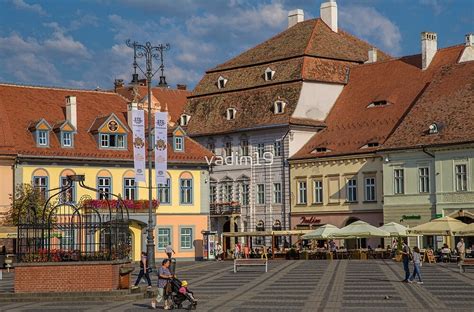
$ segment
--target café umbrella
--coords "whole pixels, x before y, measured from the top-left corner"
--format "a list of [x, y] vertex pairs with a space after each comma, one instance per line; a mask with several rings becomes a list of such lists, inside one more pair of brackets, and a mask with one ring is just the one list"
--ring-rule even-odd
[[458, 232], [462, 230], [462, 229], [466, 224], [456, 219], [446, 216], [441, 218], [430, 220], [432, 221], [417, 226], [412, 228], [408, 229], [408, 232], [411, 233], [427, 235], [435, 235], [448, 236], [453, 235]]
[[401, 237], [409, 236], [407, 227], [404, 226], [395, 222], [390, 222], [379, 227], [379, 229], [385, 231], [389, 233], [391, 237], [396, 237], [403, 236]]
[[386, 231], [382, 230], [363, 221], [358, 220], [340, 229], [338, 232], [331, 236], [331, 238], [358, 238], [379, 237], [389, 237], [390, 233]]
[[458, 236], [474, 236], [474, 223], [470, 223], [472, 224], [468, 224], [463, 227], [456, 233], [454, 233]]
[[332, 235], [336, 234], [339, 230], [339, 228], [331, 224], [326, 224], [302, 236], [303, 239], [308, 239], [325, 240], [331, 238], [331, 234]]

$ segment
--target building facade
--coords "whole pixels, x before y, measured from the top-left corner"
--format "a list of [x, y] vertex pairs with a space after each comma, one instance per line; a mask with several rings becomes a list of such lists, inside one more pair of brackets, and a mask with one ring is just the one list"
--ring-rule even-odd
[[[0, 146], [3, 168], [2, 182], [11, 189], [23, 183], [35, 185], [46, 199], [50, 194], [49, 190], [66, 185], [66, 176], [76, 174], [85, 175], [85, 184], [106, 193], [119, 195], [129, 203], [130, 223], [130, 236], [133, 260], [139, 260], [140, 252], [146, 249], [146, 227], [148, 223], [148, 212], [147, 207], [148, 191], [146, 183], [135, 183], [131, 137], [131, 131], [127, 123], [130, 110], [139, 108], [141, 103], [132, 104], [123, 97], [113, 92], [92, 91], [10, 85], [0, 85], [0, 104], [2, 117], [5, 122], [0, 126], [7, 139]], [[154, 211], [156, 258], [165, 257], [164, 248], [169, 244], [173, 245], [177, 258], [186, 259], [203, 258], [202, 232], [209, 229], [209, 170], [205, 158], [211, 156], [210, 152], [186, 135], [185, 131], [172, 122], [176, 114], [170, 113], [168, 148], [168, 184], [157, 186], [153, 184], [154, 193], [153, 200], [159, 201]], [[109, 196], [75, 186], [61, 200], [78, 204], [85, 197], [98, 202]], [[10, 201], [5, 199], [9, 188], [2, 188], [1, 196], [3, 207], [10, 207]], [[154, 97], [155, 104], [159, 103], [159, 97]], [[10, 105], [13, 99], [16, 105]], [[154, 104], [155, 109], [162, 108]]]
[[[450, 216], [468, 224], [474, 222], [474, 144], [474, 133], [472, 129], [474, 117], [474, 62], [471, 35], [467, 35], [466, 44], [457, 55], [458, 61], [446, 67], [435, 78], [394, 133], [387, 141], [382, 151], [384, 178], [384, 222], [396, 221], [412, 227], [443, 216]], [[428, 236], [423, 241], [423, 246], [435, 246], [442, 243], [442, 237], [437, 241]], [[474, 240], [468, 238], [468, 245], [474, 244]]]
[[[350, 69], [366, 61], [371, 47], [366, 43], [337, 28], [337, 21], [333, 18], [337, 11], [337, 7], [331, 2], [321, 6], [321, 18], [304, 21], [303, 11], [299, 10], [289, 12], [288, 29], [261, 44], [206, 72], [189, 99], [180, 123], [192, 137], [215, 153], [211, 174], [211, 228], [220, 233], [230, 231], [258, 231], [290, 228], [290, 210], [292, 198], [290, 190], [290, 179], [288, 161], [313, 135], [325, 127], [324, 121], [346, 83]], [[389, 58], [384, 52], [379, 52], [379, 59]]]
[[[417, 186], [418, 182], [411, 172], [421, 170], [423, 179], [431, 172], [435, 172], [435, 161], [430, 157], [430, 153], [408, 153], [401, 149], [398, 154], [390, 153], [390, 162], [385, 161], [384, 154], [380, 154], [380, 150], [387, 146], [400, 142], [400, 138], [393, 139], [401, 122], [411, 115], [413, 106], [431, 90], [433, 84], [440, 84], [440, 92], [445, 92], [439, 77], [446, 73], [446, 68], [454, 66], [469, 47], [460, 45], [437, 50], [436, 33], [421, 33], [421, 54], [382, 61], [377, 60], [372, 51], [368, 51], [370, 62], [351, 68], [347, 83], [324, 122], [325, 128], [313, 136], [306, 145], [290, 159], [291, 199], [291, 228], [313, 228], [327, 223], [342, 227], [358, 220], [363, 220], [377, 227], [391, 221], [412, 225], [429, 221], [435, 214], [434, 204], [437, 196], [425, 191], [421, 194], [404, 196], [393, 195], [394, 183], [404, 178], [406, 185]], [[407, 170], [405, 174], [396, 166], [404, 166], [399, 163], [399, 157], [409, 157], [410, 161], [406, 161]], [[361, 242], [373, 247], [383, 243], [377, 239]], [[456, 209], [452, 202], [446, 202], [444, 207], [451, 211]], [[414, 215], [413, 209], [418, 206], [421, 210]]]

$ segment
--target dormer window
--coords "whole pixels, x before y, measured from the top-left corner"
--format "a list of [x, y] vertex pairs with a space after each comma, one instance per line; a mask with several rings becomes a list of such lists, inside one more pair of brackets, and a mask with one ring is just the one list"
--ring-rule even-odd
[[181, 136], [175, 136], [174, 141], [174, 147], [175, 151], [183, 151], [184, 149], [184, 138]]
[[275, 101], [274, 106], [274, 114], [283, 114], [286, 104], [285, 102], [278, 100], [279, 101]]
[[189, 122], [191, 116], [190, 116], [186, 114], [182, 114], [180, 118], [180, 125], [183, 126], [187, 126]]
[[218, 78], [218, 82], [217, 84], [219, 89], [221, 89], [225, 88], [226, 84], [228, 80], [228, 79], [225, 78], [221, 76]]
[[314, 149], [313, 153], [321, 153], [330, 152], [331, 150], [325, 147], [318, 147]]
[[381, 107], [386, 106], [390, 104], [387, 100], [377, 100], [379, 101], [375, 101], [371, 103], [367, 106], [368, 108], [377, 107]]
[[276, 71], [272, 70], [269, 66], [265, 71], [265, 80], [268, 81], [274, 80], [273, 79], [275, 72]]
[[72, 132], [62, 132], [61, 135], [61, 143], [63, 147], [72, 147]]
[[126, 140], [125, 139], [125, 135], [121, 134], [100, 134], [100, 147], [105, 148], [113, 148], [124, 149]]
[[33, 122], [29, 125], [28, 130], [32, 132], [37, 147], [49, 147], [50, 143], [50, 133], [52, 129], [52, 128], [47, 121], [44, 118], [38, 121], [34, 122]]
[[432, 123], [429, 127], [429, 134], [437, 134], [439, 131], [439, 127], [437, 123]]
[[361, 147], [361, 149], [370, 148], [378, 147], [379, 145], [379, 143], [377, 142], [370, 142], [365, 145]]
[[48, 146], [49, 144], [49, 131], [45, 130], [38, 130], [37, 133], [37, 145], [40, 146]]
[[234, 120], [236, 115], [236, 109], [232, 108], [228, 108], [230, 109], [227, 109], [226, 116], [227, 120]]

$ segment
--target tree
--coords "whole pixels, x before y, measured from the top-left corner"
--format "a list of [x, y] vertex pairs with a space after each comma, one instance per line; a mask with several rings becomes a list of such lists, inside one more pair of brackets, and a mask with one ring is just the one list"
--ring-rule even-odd
[[[39, 190], [30, 184], [18, 184], [15, 189], [15, 199], [10, 193], [11, 204], [10, 208], [6, 215], [3, 221], [4, 225], [11, 225], [18, 226], [20, 219], [25, 220], [28, 212], [31, 213], [30, 217], [36, 216], [37, 220], [41, 220], [43, 216], [43, 212], [45, 204], [47, 199], [44, 198]], [[50, 208], [46, 210], [46, 213], [49, 212]]]

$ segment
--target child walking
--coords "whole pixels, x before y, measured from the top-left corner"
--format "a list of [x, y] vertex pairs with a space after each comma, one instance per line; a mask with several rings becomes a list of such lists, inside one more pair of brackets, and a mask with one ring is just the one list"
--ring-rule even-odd
[[421, 269], [420, 271], [421, 263], [421, 257], [420, 250], [416, 245], [413, 249], [413, 258], [414, 268], [412, 273], [409, 278], [409, 282], [412, 283], [417, 275], [419, 280], [418, 283], [419, 284], [423, 284], [421, 276]]

